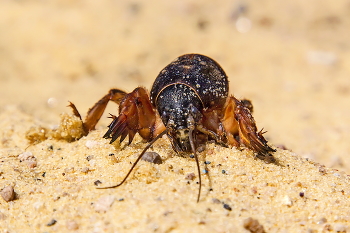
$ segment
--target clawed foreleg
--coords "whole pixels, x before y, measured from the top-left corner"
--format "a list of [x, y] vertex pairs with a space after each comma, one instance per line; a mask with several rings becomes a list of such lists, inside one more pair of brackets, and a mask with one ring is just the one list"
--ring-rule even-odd
[[142, 138], [148, 141], [150, 141], [156, 136], [165, 130], [165, 126], [164, 126], [152, 105], [146, 90], [139, 87], [132, 92], [126, 95], [121, 102], [119, 106], [119, 117], [112, 115], [113, 122], [109, 125], [109, 129], [104, 136], [104, 138], [111, 138], [111, 143], [120, 137], [120, 143], [129, 135], [129, 143], [131, 143], [136, 133], [139, 133]]
[[[225, 106], [224, 112], [223, 123], [226, 133], [228, 137], [232, 137], [229, 141], [234, 139], [237, 143], [235, 135], [238, 136], [239, 144], [243, 145], [257, 153], [257, 157], [258, 157], [267, 161], [273, 161], [273, 159], [265, 159], [266, 156], [273, 157], [270, 153], [276, 151], [267, 144], [267, 140], [263, 136], [264, 132], [260, 131], [258, 133], [255, 121], [248, 107], [246, 106], [247, 104], [238, 100], [232, 96], [228, 100]], [[234, 142], [230, 144], [236, 144]]]

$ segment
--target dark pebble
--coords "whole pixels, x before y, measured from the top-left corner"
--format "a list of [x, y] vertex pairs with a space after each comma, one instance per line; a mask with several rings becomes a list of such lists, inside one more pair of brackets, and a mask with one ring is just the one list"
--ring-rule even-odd
[[97, 186], [102, 183], [100, 180], [96, 180], [95, 182], [94, 180], [94, 185]]
[[159, 154], [155, 152], [147, 152], [142, 156], [142, 160], [152, 163], [157, 164], [162, 164], [162, 160]]
[[56, 224], [57, 222], [57, 220], [53, 219], [46, 225], [48, 226], [52, 226]]
[[228, 210], [231, 211], [232, 209], [228, 204], [224, 204], [223, 207]]
[[259, 221], [250, 217], [246, 219], [245, 219], [243, 223], [243, 227], [247, 230], [252, 233], [264, 233], [267, 231], [265, 231], [263, 226], [258, 222]]

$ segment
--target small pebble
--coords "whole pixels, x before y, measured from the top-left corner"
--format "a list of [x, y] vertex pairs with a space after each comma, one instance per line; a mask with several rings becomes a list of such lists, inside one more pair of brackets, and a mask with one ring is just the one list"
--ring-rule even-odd
[[14, 200], [16, 195], [15, 196], [14, 188], [12, 186], [9, 186], [5, 187], [3, 190], [2, 188], [1, 194], [2, 198], [7, 202], [12, 201]]
[[32, 152], [25, 152], [23, 153], [19, 155], [18, 156], [19, 160], [20, 158], [20, 162], [24, 162], [23, 161], [35, 159], [34, 154], [33, 156]]
[[254, 186], [251, 188], [251, 192], [254, 194], [257, 194], [258, 192], [258, 190], [256, 186]]
[[276, 147], [284, 150], [288, 150], [287, 147], [283, 144], [277, 144]]
[[215, 204], [221, 204], [221, 201], [220, 200], [216, 198], [212, 198], [212, 202]]
[[85, 167], [81, 169], [81, 172], [83, 173], [87, 173], [91, 170], [87, 167]]
[[204, 164], [210, 164], [212, 162], [208, 161], [205, 161]]
[[186, 180], [194, 180], [196, 176], [195, 175], [194, 173], [188, 173], [185, 177]]
[[37, 166], [37, 162], [36, 159], [32, 153], [33, 152], [25, 152], [21, 154], [17, 157], [20, 159], [20, 162], [25, 162], [29, 168], [35, 168]]
[[115, 197], [111, 195], [106, 195], [108, 196], [104, 196], [100, 197], [94, 205], [95, 211], [100, 212], [104, 212], [108, 211], [114, 202], [115, 201]]
[[162, 164], [162, 160], [159, 154], [155, 152], [146, 152], [142, 157], [141, 159], [148, 162], [156, 164]]
[[326, 223], [323, 227], [323, 231], [322, 232], [328, 231], [332, 231], [333, 229], [331, 225], [327, 223], [327, 225]]
[[92, 140], [87, 140], [85, 146], [90, 149], [95, 147], [100, 143], [98, 141]]
[[223, 207], [228, 210], [231, 211], [232, 209], [228, 204], [224, 204]]
[[35, 160], [27, 160], [29, 161], [25, 161], [25, 162], [29, 168], [33, 168], [37, 167], [37, 161]]
[[66, 222], [66, 226], [68, 230], [75, 230], [79, 229], [79, 226], [77, 222], [73, 220], [69, 220]]
[[47, 100], [47, 106], [51, 108], [53, 108], [57, 106], [58, 102], [58, 100], [56, 98], [52, 97], [51, 97]]
[[94, 183], [95, 186], [97, 186], [102, 183], [100, 180], [96, 180]]
[[291, 207], [293, 203], [291, 198], [290, 197], [286, 195], [282, 200], [282, 204], [287, 206], [290, 207]]
[[33, 206], [36, 211], [41, 211], [45, 209], [45, 203], [41, 201], [36, 201], [38, 202], [33, 203]]
[[53, 219], [48, 223], [47, 222], [47, 226], [52, 226], [56, 224], [57, 222], [57, 220]]
[[320, 166], [319, 168], [319, 172], [323, 174], [326, 174], [326, 170], [324, 166]]
[[346, 225], [339, 223], [335, 223], [333, 227], [334, 232], [347, 232], [349, 229]]
[[251, 27], [252, 27], [252, 23], [250, 19], [246, 17], [240, 16], [239, 16], [236, 21], [235, 26], [236, 26], [236, 30], [240, 33], [248, 33], [246, 32], [250, 31]]
[[246, 219], [245, 219], [243, 223], [244, 228], [250, 232], [253, 233], [265, 233], [264, 227], [258, 222], [259, 221], [250, 217]]
[[324, 218], [322, 218], [316, 223], [319, 224], [323, 224], [327, 222], [327, 219], [323, 217]]

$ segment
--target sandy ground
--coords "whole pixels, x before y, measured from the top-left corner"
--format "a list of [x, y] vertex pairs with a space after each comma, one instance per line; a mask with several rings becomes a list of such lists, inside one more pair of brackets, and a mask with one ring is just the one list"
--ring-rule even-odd
[[[339, 232], [350, 231], [350, 179], [350, 143], [350, 111], [349, 107], [350, 95], [350, 2], [345, 0], [331, 1], [199, 1], [64, 1], [10, 1], [2, 0], [0, 7], [0, 189], [13, 185], [16, 195], [15, 200], [7, 202], [0, 197], [0, 232], [152, 232], [249, 232], [244, 226], [254, 232], [254, 223], [267, 232]], [[111, 145], [102, 137], [109, 122], [108, 113], [117, 113], [116, 105], [110, 104], [96, 131], [81, 139], [71, 143], [53, 138], [34, 144], [29, 143], [27, 130], [43, 127], [47, 129], [57, 128], [61, 120], [61, 112], [71, 113], [67, 106], [69, 101], [74, 102], [82, 114], [113, 87], [130, 91], [140, 85], [149, 88], [160, 70], [179, 55], [193, 52], [208, 55], [220, 63], [229, 76], [231, 92], [238, 98], [247, 98], [253, 101], [255, 118], [259, 127], [268, 131], [266, 136], [272, 146], [281, 148], [274, 154], [279, 163], [267, 164], [254, 158], [253, 154], [247, 150], [230, 149], [211, 144], [200, 155], [201, 165], [210, 172], [203, 177], [202, 199], [197, 204], [198, 178], [187, 180], [186, 175], [196, 172], [194, 159], [176, 156], [167, 139], [161, 139], [151, 150], [161, 154], [164, 163], [158, 165], [142, 161], [125, 185], [112, 190], [97, 190], [94, 182], [101, 181], [103, 185], [114, 184], [121, 180], [145, 145], [138, 137], [130, 146], [115, 144]]]

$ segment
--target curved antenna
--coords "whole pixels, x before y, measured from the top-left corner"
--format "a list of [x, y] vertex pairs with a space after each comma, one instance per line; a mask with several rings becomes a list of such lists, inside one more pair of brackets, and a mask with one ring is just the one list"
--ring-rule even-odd
[[152, 145], [152, 144], [169, 131], [166, 129], [158, 135], [146, 146], [137, 159], [133, 164], [129, 171], [122, 181], [118, 184], [113, 186], [101, 187], [95, 187], [98, 189], [104, 189], [115, 188], [121, 186], [126, 180], [131, 173], [132, 171], [135, 167], [144, 154]]
[[199, 163], [198, 158], [196, 153], [196, 149], [194, 144], [193, 135], [193, 131], [195, 131], [191, 128], [190, 127], [189, 134], [189, 138], [192, 151], [194, 154], [195, 159], [196, 161], [197, 167], [199, 178], [199, 190], [197, 199], [197, 203], [199, 202], [201, 191], [202, 182], [201, 181], [201, 176]]

